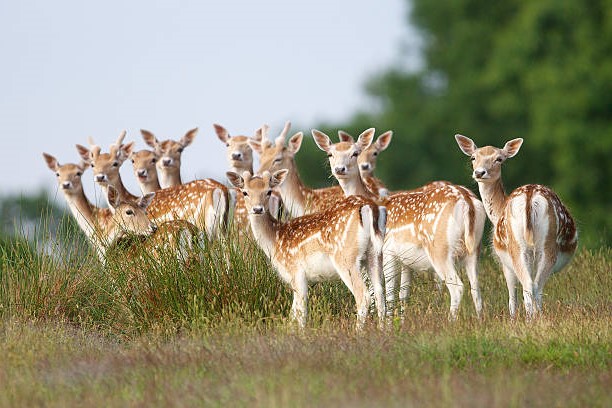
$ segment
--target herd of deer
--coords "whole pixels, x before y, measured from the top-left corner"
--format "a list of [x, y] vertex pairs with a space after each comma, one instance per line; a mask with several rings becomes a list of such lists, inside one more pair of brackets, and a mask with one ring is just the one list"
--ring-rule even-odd
[[[450, 293], [450, 318], [455, 319], [464, 289], [457, 268], [465, 265], [476, 313], [482, 315], [482, 302], [478, 280], [478, 260], [486, 217], [493, 223], [493, 247], [500, 261], [508, 287], [510, 316], [516, 316], [516, 280], [521, 283], [527, 318], [541, 312], [543, 288], [549, 276], [567, 265], [577, 246], [577, 230], [570, 214], [553, 191], [545, 186], [532, 184], [521, 186], [507, 196], [501, 180], [501, 165], [519, 152], [523, 139], [510, 140], [501, 149], [490, 146], [478, 148], [472, 140], [462, 135], [455, 136], [460, 149], [471, 158], [474, 178], [478, 184], [482, 202], [468, 188], [438, 180], [414, 190], [391, 192], [373, 175], [378, 155], [388, 147], [392, 137], [392, 131], [385, 132], [373, 143], [375, 129], [364, 130], [356, 140], [345, 132], [339, 131], [340, 142], [333, 143], [327, 135], [317, 130], [312, 131], [315, 142], [328, 155], [332, 173], [340, 186], [312, 190], [301, 182], [294, 157], [301, 147], [303, 135], [300, 131], [286, 140], [291, 126], [288, 122], [274, 142], [268, 139], [268, 126], [263, 126], [252, 136], [233, 136], [221, 125], [213, 125], [217, 136], [227, 147], [229, 188], [214, 179], [204, 179], [183, 183], [180, 176], [181, 152], [193, 142], [198, 130], [190, 130], [179, 140], [158, 141], [151, 132], [142, 130], [143, 140], [153, 149], [134, 152], [134, 142], [124, 143], [125, 130], [105, 154], [90, 138], [88, 147], [76, 145], [82, 159], [79, 164], [60, 164], [53, 156], [43, 153], [47, 166], [54, 171], [73, 215], [103, 261], [106, 249], [128, 232], [146, 236], [143, 241], [153, 255], [162, 247], [188, 253], [193, 236], [202, 233], [214, 240], [226, 232], [230, 221], [243, 235], [251, 235], [270, 259], [281, 278], [290, 285], [293, 292], [292, 318], [304, 327], [307, 317], [308, 281], [340, 277], [356, 299], [358, 328], [364, 324], [370, 307], [372, 289], [380, 322], [393, 313], [395, 304], [406, 305], [412, 270], [433, 269]], [[109, 207], [100, 209], [87, 199], [80, 180], [87, 167], [93, 168], [94, 179], [104, 191]], [[128, 159], [132, 160], [134, 172], [144, 196], [138, 197], [126, 190], [118, 169]], [[259, 155], [260, 169], [253, 171], [253, 151]]]

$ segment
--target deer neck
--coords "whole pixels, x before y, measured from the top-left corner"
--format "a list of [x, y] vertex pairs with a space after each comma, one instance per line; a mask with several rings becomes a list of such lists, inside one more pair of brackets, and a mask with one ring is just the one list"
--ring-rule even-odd
[[292, 217], [304, 215], [307, 207], [309, 199], [313, 194], [313, 190], [307, 187], [301, 180], [297, 171], [297, 168], [294, 162], [293, 162], [285, 181], [280, 187], [280, 191], [283, 204], [289, 211]]
[[253, 172], [253, 166], [252, 162], [250, 163], [243, 163], [242, 165], [236, 166], [230, 166], [231, 171], [241, 175], [246, 171], [247, 171], [251, 174], [255, 174]]
[[163, 168], [158, 171], [159, 183], [163, 188], [174, 187], [182, 184], [182, 182], [179, 168]]
[[338, 179], [339, 184], [344, 192], [345, 196], [359, 195], [364, 196], [370, 198], [376, 198], [366, 187], [362, 179], [361, 175], [357, 172], [351, 177]]
[[277, 221], [270, 215], [269, 211], [267, 211], [262, 215], [249, 214], [249, 218], [254, 238], [259, 245], [270, 258], [273, 259], [275, 249], [276, 237], [276, 232], [279, 225]]
[[72, 214], [76, 220], [78, 225], [90, 240], [95, 235], [96, 221], [94, 214], [94, 206], [90, 203], [86, 197], [83, 189], [82, 188], [73, 194], [64, 193], [65, 198]]
[[141, 190], [144, 194], [146, 194], [160, 190], [161, 188], [159, 181], [157, 178], [143, 182], [139, 181], [139, 185]]
[[479, 190], [485, 209], [487, 215], [491, 222], [496, 226], [505, 206], [506, 194], [501, 178], [492, 183], [478, 182]]

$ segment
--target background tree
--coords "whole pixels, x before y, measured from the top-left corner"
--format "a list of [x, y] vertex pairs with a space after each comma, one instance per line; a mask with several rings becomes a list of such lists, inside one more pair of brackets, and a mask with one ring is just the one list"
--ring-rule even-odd
[[[348, 123], [322, 124], [318, 128], [332, 133], [341, 128], [356, 134], [373, 125], [380, 131], [395, 130], [391, 147], [379, 162], [378, 175], [393, 189], [408, 189], [438, 178], [473, 186], [466, 158], [457, 149], [452, 135], [462, 133], [472, 138], [480, 145], [490, 144], [500, 146], [508, 139], [522, 137], [526, 140], [520, 153], [503, 169], [507, 190], [526, 183], [540, 183], [552, 186], [571, 209], [580, 226], [583, 242], [589, 245], [608, 244], [612, 237], [612, 140], [612, 1], [558, 0], [492, 2], [481, 0], [453, 0], [441, 1], [413, 0], [409, 20], [423, 35], [423, 68], [415, 73], [392, 68], [367, 82], [366, 91], [380, 109], [375, 112], [355, 114]], [[298, 161], [310, 171], [303, 174], [308, 183], [323, 185], [329, 174], [324, 157], [312, 143], [304, 143], [304, 152], [298, 153]]]

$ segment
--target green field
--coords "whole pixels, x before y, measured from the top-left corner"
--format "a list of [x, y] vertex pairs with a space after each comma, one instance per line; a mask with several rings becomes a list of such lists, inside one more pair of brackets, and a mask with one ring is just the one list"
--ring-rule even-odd
[[301, 332], [287, 320], [292, 295], [271, 270], [262, 253], [253, 246], [244, 250], [230, 241], [201, 245], [198, 256], [185, 264], [172, 260], [159, 264], [149, 259], [127, 261], [117, 252], [105, 269], [85, 247], [65, 249], [69, 244], [49, 244], [43, 257], [18, 240], [2, 248], [0, 270], [0, 406], [383, 406], [612, 406], [612, 249], [579, 250], [569, 267], [550, 279], [545, 289], [545, 316], [526, 324], [523, 313], [515, 322], [508, 319], [506, 286], [500, 270], [486, 250], [481, 261], [480, 279], [485, 309], [484, 320], [478, 320], [466, 289], [457, 322], [447, 321], [449, 298], [445, 290], [439, 292], [431, 274], [415, 275], [405, 319], [396, 318], [386, 330], [378, 330], [374, 321], [360, 334], [354, 330], [353, 299], [339, 281], [312, 285], [309, 326]]

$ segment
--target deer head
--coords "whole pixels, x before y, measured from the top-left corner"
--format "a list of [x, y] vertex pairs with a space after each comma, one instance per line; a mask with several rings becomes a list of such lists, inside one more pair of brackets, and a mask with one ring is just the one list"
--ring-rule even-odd
[[518, 152], [523, 142], [523, 138], [519, 138], [508, 141], [502, 149], [491, 146], [486, 146], [479, 149], [471, 139], [458, 133], [455, 137], [460, 149], [471, 158], [473, 170], [472, 176], [478, 183], [494, 183], [501, 179], [501, 166], [507, 159], [515, 156]]

